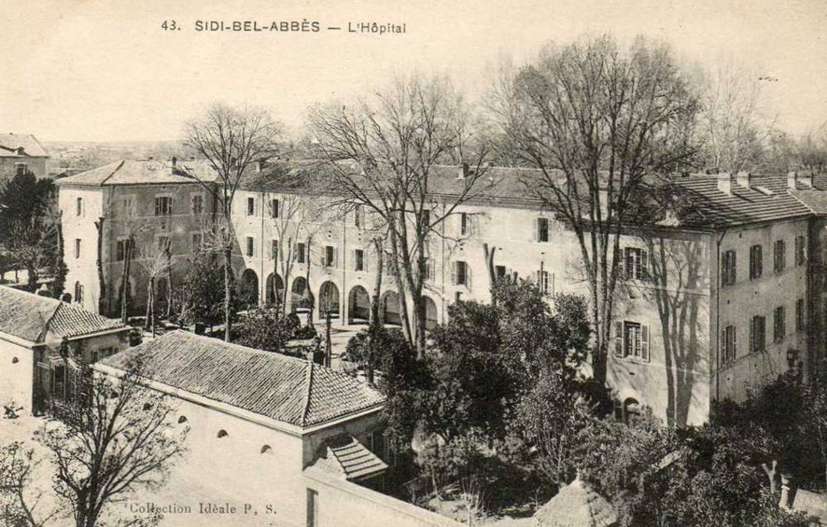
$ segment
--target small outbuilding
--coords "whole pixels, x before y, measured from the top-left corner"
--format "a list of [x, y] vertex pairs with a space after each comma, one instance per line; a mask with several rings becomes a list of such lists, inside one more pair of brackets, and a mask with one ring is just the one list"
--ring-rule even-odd
[[574, 481], [565, 487], [547, 503], [534, 514], [535, 525], [539, 527], [616, 527], [618, 520], [617, 515], [613, 506], [608, 501], [593, 490], [589, 484], [582, 480], [578, 476]]

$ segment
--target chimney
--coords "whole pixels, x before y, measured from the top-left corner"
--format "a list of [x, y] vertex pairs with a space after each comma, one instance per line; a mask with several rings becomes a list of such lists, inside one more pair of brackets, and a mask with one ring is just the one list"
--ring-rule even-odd
[[467, 162], [463, 162], [459, 167], [459, 169], [457, 179], [462, 180], [463, 180], [468, 176], [469, 172], [469, 165]]
[[259, 160], [256, 161], [255, 165], [255, 169], [256, 173], [261, 173], [263, 169], [264, 161], [259, 159]]
[[796, 182], [797, 184], [797, 173], [794, 171], [789, 171], [787, 175], [787, 185], [788, 189], [795, 190], [797, 187]]
[[177, 158], [176, 156], [172, 156], [170, 161], [171, 165], [171, 173], [174, 174], [175, 174], [177, 162]]
[[813, 171], [807, 171], [805, 172], [800, 172], [796, 173], [797, 177], [797, 181], [803, 186], [809, 188], [813, 188]]
[[736, 176], [736, 180], [738, 185], [746, 189], [751, 189], [750, 184], [751, 176], [750, 172], [746, 171], [739, 171]]
[[718, 190], [728, 195], [732, 195], [732, 177], [731, 173], [727, 172], [717, 173], [717, 184]]

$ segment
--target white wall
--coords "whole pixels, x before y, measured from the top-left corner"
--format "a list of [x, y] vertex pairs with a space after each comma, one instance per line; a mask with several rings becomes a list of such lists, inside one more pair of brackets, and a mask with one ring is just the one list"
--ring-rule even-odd
[[33, 396], [35, 357], [33, 350], [20, 344], [14, 343], [4, 339], [0, 335], [0, 405], [13, 401], [18, 406], [23, 406], [25, 413], [31, 413], [33, 402]]

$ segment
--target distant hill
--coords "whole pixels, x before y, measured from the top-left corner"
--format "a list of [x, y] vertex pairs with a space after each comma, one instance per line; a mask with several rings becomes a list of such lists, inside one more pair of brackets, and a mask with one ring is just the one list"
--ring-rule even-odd
[[188, 154], [181, 141], [145, 141], [123, 142], [84, 142], [62, 141], [48, 141], [43, 143], [50, 156], [47, 165], [47, 173], [53, 176], [69, 173], [76, 173], [109, 163], [121, 159], [168, 159], [174, 156], [184, 160]]

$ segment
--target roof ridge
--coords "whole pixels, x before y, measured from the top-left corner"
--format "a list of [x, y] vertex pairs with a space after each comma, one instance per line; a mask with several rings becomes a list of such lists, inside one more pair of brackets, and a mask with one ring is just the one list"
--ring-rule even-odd
[[125, 159], [121, 159], [116, 168], [107, 176], [100, 182], [99, 186], [104, 186], [107, 181], [111, 178], [122, 168], [126, 161]]
[[52, 311], [50, 316], [44, 322], [43, 328], [38, 338], [37, 342], [40, 342], [44, 340], [49, 330], [51, 324], [58, 311], [63, 303], [64, 302], [60, 301], [58, 303]]
[[310, 408], [312, 392], [313, 377], [314, 363], [309, 358], [306, 362], [307, 371], [305, 378], [306, 385], [305, 398], [305, 403], [301, 418], [301, 425], [303, 428], [306, 424]]

